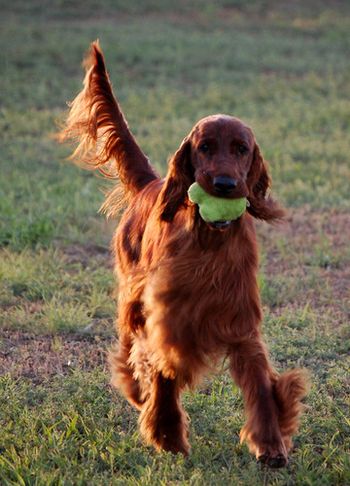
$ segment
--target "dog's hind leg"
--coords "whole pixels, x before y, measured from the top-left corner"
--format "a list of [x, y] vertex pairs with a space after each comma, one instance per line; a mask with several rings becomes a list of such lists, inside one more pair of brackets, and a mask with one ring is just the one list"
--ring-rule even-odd
[[[128, 298], [130, 293], [124, 287], [121, 280], [118, 299], [119, 303], [118, 327], [119, 341], [117, 346], [109, 352], [109, 361], [111, 372], [111, 384], [121, 392], [133, 406], [140, 410], [145, 400], [145, 383], [143, 383], [143, 377], [145, 373], [142, 367], [144, 352], [142, 345], [142, 340], [138, 339], [138, 335], [142, 336], [143, 328], [145, 324], [142, 308], [142, 304], [138, 297], [141, 292], [142, 288], [138, 289], [138, 292], [133, 292], [133, 299]], [[141, 366], [137, 366], [140, 362]]]
[[135, 407], [140, 410], [143, 404], [142, 394], [139, 381], [134, 376], [134, 370], [129, 361], [132, 344], [132, 340], [130, 336], [120, 336], [119, 341], [119, 345], [109, 351], [109, 361], [111, 372], [111, 383], [115, 388], [119, 389], [131, 404]]

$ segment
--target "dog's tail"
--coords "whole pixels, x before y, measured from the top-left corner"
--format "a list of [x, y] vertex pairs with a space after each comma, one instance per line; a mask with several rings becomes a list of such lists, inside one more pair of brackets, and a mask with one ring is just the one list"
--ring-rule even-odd
[[274, 386], [275, 394], [277, 400], [279, 411], [279, 423], [281, 432], [285, 442], [286, 447], [288, 450], [292, 447], [291, 437], [296, 433], [298, 428], [300, 415], [305, 407], [300, 401], [306, 396], [309, 386], [309, 376], [306, 370], [300, 369], [294, 369], [281, 374], [278, 378]]
[[102, 173], [108, 175], [107, 171], [101, 167], [110, 162], [112, 170], [115, 169], [127, 193], [135, 194], [141, 190], [151, 181], [158, 178], [149, 161], [138, 145], [130, 130], [116, 99], [113, 94], [111, 83], [105, 65], [104, 56], [97, 40], [91, 44], [89, 52], [84, 62], [86, 73], [84, 81], [84, 88], [70, 104], [70, 109], [65, 126], [57, 136], [60, 141], [72, 140], [79, 143], [71, 157], [77, 161], [94, 168], [99, 168]]

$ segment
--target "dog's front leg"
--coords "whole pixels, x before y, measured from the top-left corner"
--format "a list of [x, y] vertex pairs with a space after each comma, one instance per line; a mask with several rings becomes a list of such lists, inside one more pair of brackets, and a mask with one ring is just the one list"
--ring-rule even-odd
[[190, 448], [188, 440], [188, 420], [187, 415], [181, 405], [180, 400], [180, 388], [177, 383], [176, 379], [165, 378], [161, 373], [157, 372], [152, 378], [150, 389], [150, 393], [142, 408], [139, 420], [140, 428], [141, 433], [147, 443], [152, 445], [158, 450], [162, 449], [176, 453], [180, 452], [187, 456]]
[[278, 376], [272, 367], [269, 361], [266, 348], [259, 336], [245, 341], [232, 347], [230, 351], [230, 371], [236, 383], [242, 389], [247, 417], [247, 421], [241, 432], [241, 441], [247, 441], [250, 451], [255, 454], [258, 460], [272, 467], [281, 467], [287, 464], [288, 459], [287, 450], [281, 432], [279, 424], [279, 410], [274, 395], [274, 387]]

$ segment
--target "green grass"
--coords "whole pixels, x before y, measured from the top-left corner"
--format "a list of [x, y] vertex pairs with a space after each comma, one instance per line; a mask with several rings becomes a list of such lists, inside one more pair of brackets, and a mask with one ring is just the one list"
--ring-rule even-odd
[[[348, 2], [251, 0], [194, 1], [146, 0], [135, 2], [120, 0], [69, 2], [62, 0], [47, 2], [1, 2], [0, 37], [0, 127], [1, 137], [0, 216], [0, 484], [8, 485], [118, 484], [123, 485], [346, 485], [350, 484], [349, 358], [350, 352], [348, 283], [350, 274], [349, 163], [350, 94], [349, 90], [350, 8]], [[69, 148], [57, 145], [52, 136], [64, 114], [65, 102], [73, 98], [82, 85], [81, 59], [92, 39], [101, 40], [115, 89], [136, 137], [159, 171], [165, 174], [167, 159], [199, 118], [219, 111], [241, 117], [253, 127], [263, 153], [271, 164], [275, 193], [290, 210], [288, 224], [275, 229], [258, 224], [262, 255], [260, 283], [265, 313], [264, 332], [278, 370], [305, 365], [311, 372], [312, 386], [289, 468], [275, 472], [259, 468], [244, 446], [239, 445], [238, 432], [244, 421], [242, 397], [225, 372], [209, 379], [194, 393], [187, 393], [184, 400], [191, 419], [192, 454], [187, 460], [144, 447], [137, 432], [137, 414], [108, 385], [105, 352], [112, 339], [116, 296], [108, 248], [116, 222], [107, 223], [97, 212], [109, 183], [64, 161]]]

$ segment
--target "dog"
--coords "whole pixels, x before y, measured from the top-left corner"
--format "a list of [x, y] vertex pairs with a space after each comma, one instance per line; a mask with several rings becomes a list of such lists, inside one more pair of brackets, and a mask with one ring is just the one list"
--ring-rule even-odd
[[[254, 219], [274, 222], [284, 217], [284, 210], [269, 194], [271, 182], [267, 163], [264, 159], [251, 129], [239, 119], [225, 115], [213, 115], [200, 120], [186, 137], [170, 160], [167, 176], [162, 179], [156, 172], [134, 138], [113, 92], [100, 46], [97, 40], [92, 45], [85, 61], [86, 73], [83, 89], [71, 104], [65, 125], [60, 135], [60, 141], [73, 140], [79, 142], [72, 158], [90, 164], [106, 173], [108, 163], [116, 169], [127, 199], [127, 208], [121, 218], [112, 243], [119, 285], [118, 300], [118, 347], [110, 352], [111, 381], [140, 412], [139, 421], [141, 436], [157, 449], [188, 455], [190, 448], [188, 437], [188, 418], [181, 404], [181, 392], [187, 387], [194, 387], [205, 373], [214, 369], [223, 358], [227, 358], [231, 375], [242, 391], [247, 419], [239, 435], [259, 461], [272, 467], [281, 467], [286, 465], [303, 406], [301, 402], [307, 391], [307, 378], [304, 370], [298, 369], [279, 374], [271, 364], [261, 333], [262, 313], [257, 279], [258, 257]], [[187, 190], [195, 181], [211, 196], [229, 198], [247, 198], [249, 204], [245, 213], [234, 221], [205, 222], [199, 215], [198, 207], [189, 200]], [[113, 212], [113, 194], [105, 201], [104, 208]]]

